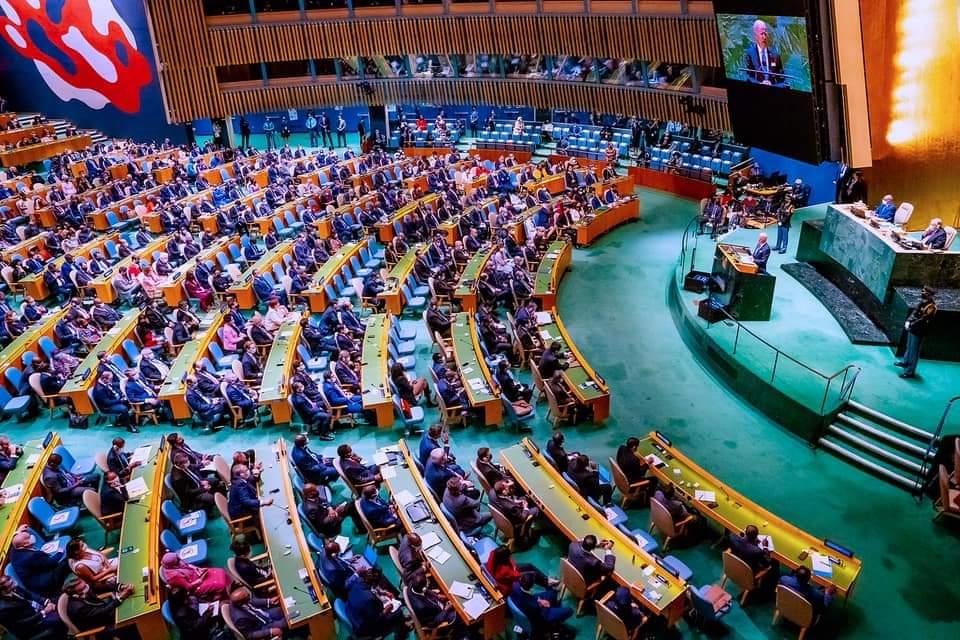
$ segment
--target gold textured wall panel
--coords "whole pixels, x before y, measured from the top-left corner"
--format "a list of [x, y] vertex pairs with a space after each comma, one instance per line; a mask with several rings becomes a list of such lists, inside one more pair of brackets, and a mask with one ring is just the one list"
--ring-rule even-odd
[[[354, 82], [322, 83], [263, 87], [258, 84], [238, 90], [223, 89], [216, 81], [216, 67], [264, 62], [409, 53], [532, 53], [644, 59], [716, 67], [720, 66], [716, 32], [712, 16], [572, 15], [499, 16], [491, 15], [331, 20], [216, 27], [208, 26], [198, 0], [147, 0], [156, 38], [160, 72], [171, 122], [182, 122], [198, 118], [273, 109], [365, 102]], [[516, 80], [436, 80], [372, 81], [377, 91], [373, 103], [430, 101], [465, 104], [478, 103], [528, 105], [544, 108], [556, 107], [677, 119], [713, 127], [730, 129], [725, 98], [696, 97], [706, 108], [705, 116], [687, 114], [678, 100], [686, 94], [603, 85]]]

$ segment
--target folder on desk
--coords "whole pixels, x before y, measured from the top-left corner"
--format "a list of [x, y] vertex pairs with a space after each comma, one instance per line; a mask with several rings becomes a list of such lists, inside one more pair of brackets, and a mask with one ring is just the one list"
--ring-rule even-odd
[[471, 618], [475, 619], [481, 616], [487, 609], [489, 605], [483, 594], [476, 592], [471, 598], [463, 603], [464, 610]]
[[705, 504], [712, 505], [717, 505], [716, 497], [716, 493], [712, 491], [695, 490], [695, 499]]
[[536, 314], [536, 320], [538, 325], [544, 325], [552, 323], [552, 317], [550, 312], [542, 311], [537, 311]]
[[423, 535], [421, 541], [421, 545], [424, 550], [426, 550], [440, 543], [442, 541], [439, 537], [435, 532], [431, 531]]
[[146, 463], [150, 456], [152, 445], [144, 445], [134, 450], [130, 460], [131, 464], [138, 462], [142, 464]]
[[402, 490], [393, 495], [395, 499], [400, 506], [404, 506], [412, 502], [416, 499], [414, 495], [407, 490]]
[[832, 564], [826, 555], [814, 552], [815, 553], [811, 553], [812, 567], [812, 573], [816, 576], [824, 578], [828, 578], [832, 577]]
[[385, 465], [389, 463], [389, 459], [385, 451], [377, 451], [373, 456], [373, 460], [375, 464], [381, 465]]
[[128, 500], [135, 500], [145, 495], [150, 491], [145, 481], [141, 476], [125, 484], [128, 496]]

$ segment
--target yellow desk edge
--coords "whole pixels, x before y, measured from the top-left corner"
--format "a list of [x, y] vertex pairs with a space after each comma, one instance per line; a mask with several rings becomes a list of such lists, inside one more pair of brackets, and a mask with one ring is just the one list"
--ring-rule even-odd
[[600, 388], [605, 393], [609, 393], [609, 389], [605, 382], [602, 381], [578, 349], [570, 337], [555, 306], [550, 311], [564, 341], [568, 348], [574, 355], [582, 367]]
[[42, 472], [50, 456], [56, 447], [62, 444], [59, 434], [52, 432], [51, 440], [41, 453], [39, 458], [23, 484], [23, 489], [14, 507], [14, 515], [9, 520], [10, 526], [0, 534], [0, 565], [5, 562], [13, 536], [27, 508], [27, 504], [32, 497], [33, 488], [39, 484]]

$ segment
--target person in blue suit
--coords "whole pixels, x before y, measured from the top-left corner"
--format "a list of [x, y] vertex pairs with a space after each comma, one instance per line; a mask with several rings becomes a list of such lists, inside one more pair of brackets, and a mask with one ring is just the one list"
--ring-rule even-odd
[[301, 434], [295, 437], [294, 446], [290, 453], [293, 463], [307, 483], [320, 484], [326, 485], [337, 480], [339, 475], [330, 458], [326, 458], [312, 451], [308, 445], [309, 441], [307, 435]]
[[251, 476], [249, 468], [243, 464], [233, 469], [233, 481], [230, 487], [228, 498], [228, 512], [231, 519], [235, 519], [247, 516], [257, 518], [261, 506], [268, 506], [274, 504], [271, 498], [260, 499], [256, 488], [250, 480]]
[[394, 609], [391, 604], [384, 604], [375, 591], [381, 589], [382, 573], [377, 567], [363, 568], [347, 580], [347, 615], [357, 636], [366, 637], [379, 637], [391, 634], [397, 640], [403, 640], [408, 637], [409, 631], [403, 611], [399, 608]]
[[253, 417], [256, 413], [257, 402], [254, 393], [243, 384], [233, 372], [229, 372], [224, 376], [226, 397], [232, 405], [241, 409], [243, 419], [247, 420]]
[[349, 413], [353, 414], [362, 412], [362, 397], [357, 394], [347, 395], [336, 380], [333, 372], [327, 370], [324, 374], [323, 392], [331, 406], [346, 406]]
[[201, 392], [197, 384], [197, 379], [193, 376], [188, 376], [186, 380], [187, 390], [185, 396], [186, 401], [192, 412], [197, 415], [201, 422], [211, 425], [215, 424], [223, 418], [227, 409], [226, 404], [224, 399], [205, 395]]
[[337, 598], [345, 599], [347, 592], [347, 581], [356, 574], [354, 567], [340, 556], [341, 550], [340, 546], [333, 538], [328, 538], [324, 546], [324, 552], [318, 556], [320, 572], [323, 576], [327, 585]]
[[770, 37], [768, 31], [768, 25], [762, 20], [756, 20], [753, 25], [753, 31], [754, 43], [747, 49], [744, 63], [747, 73], [748, 82], [780, 87], [786, 86], [782, 60], [778, 52], [770, 46]]
[[125, 371], [125, 381], [123, 385], [123, 392], [126, 398], [129, 403], [143, 404], [147, 405], [155, 410], [160, 414], [165, 414], [165, 407], [153, 389], [139, 377], [137, 370], [132, 368]]
[[422, 436], [419, 444], [418, 459], [421, 465], [426, 466], [433, 450], [438, 449], [443, 449], [451, 461], [456, 459], [449, 451], [449, 434], [443, 432], [443, 425], [438, 423], [430, 426]]
[[888, 194], [883, 197], [881, 202], [875, 209], [874, 214], [876, 218], [888, 222], [894, 222], [897, 206], [892, 195]]
[[400, 523], [396, 513], [394, 507], [383, 500], [380, 495], [377, 487], [373, 485], [368, 485], [363, 489], [362, 496], [360, 500], [360, 508], [363, 514], [372, 527], [380, 529], [399, 528]]
[[131, 433], [138, 433], [139, 429], [130, 422], [130, 405], [115, 385], [112, 372], [104, 371], [100, 376], [93, 390], [93, 400], [99, 410], [103, 413], [118, 416], [118, 424], [124, 424]]
[[758, 242], [754, 249], [752, 256], [755, 263], [760, 273], [767, 273], [767, 264], [771, 253], [771, 249], [767, 241], [768, 237], [766, 233], [761, 233], [758, 238]]
[[822, 614], [832, 601], [837, 590], [832, 585], [826, 589], [810, 584], [811, 570], [805, 566], [800, 566], [789, 575], [785, 575], [780, 578], [779, 583], [797, 592], [812, 604], [814, 611], [817, 615]]
[[58, 596], [64, 581], [71, 572], [65, 552], [47, 553], [38, 548], [44, 542], [37, 540], [33, 534], [28, 531], [26, 525], [21, 525], [12, 538], [8, 560], [23, 585], [26, 589], [43, 597], [53, 599]]
[[259, 381], [263, 374], [262, 366], [261, 365], [256, 343], [251, 341], [246, 343], [241, 361], [243, 375], [245, 380], [250, 380]]
[[575, 613], [571, 607], [560, 606], [557, 592], [552, 589], [545, 589], [534, 593], [535, 577], [534, 572], [526, 572], [521, 575], [519, 580], [514, 583], [509, 596], [517, 607], [525, 614], [530, 621], [534, 631], [533, 635], [537, 637], [560, 626], [567, 627], [563, 623]]
[[282, 288], [276, 289], [272, 283], [263, 275], [259, 273], [255, 273], [253, 279], [253, 289], [259, 300], [266, 303], [276, 296], [282, 305], [287, 306], [288, 304], [287, 294]]

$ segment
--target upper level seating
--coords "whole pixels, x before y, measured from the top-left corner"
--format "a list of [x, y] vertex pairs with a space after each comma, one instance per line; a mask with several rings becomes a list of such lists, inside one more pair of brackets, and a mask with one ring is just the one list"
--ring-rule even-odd
[[515, 150], [532, 152], [541, 143], [543, 123], [533, 122], [524, 124], [524, 133], [517, 135], [513, 135], [514, 121], [496, 121], [494, 131], [482, 130], [478, 135], [476, 142], [478, 148], [501, 148], [509, 150]]

